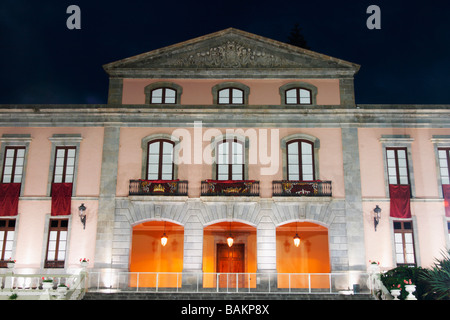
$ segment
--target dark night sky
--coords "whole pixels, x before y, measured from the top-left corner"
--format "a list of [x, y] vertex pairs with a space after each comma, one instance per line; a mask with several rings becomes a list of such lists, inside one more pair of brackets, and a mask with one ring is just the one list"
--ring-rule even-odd
[[[263, 0], [255, 1], [239, 0], [199, 2], [195, 1], [95, 1], [75, 0], [69, 1], [1, 0], [0, 8], [0, 104], [106, 103], [108, 79], [101, 65], [121, 59], [231, 27], [280, 41], [286, 42], [290, 31], [295, 23], [299, 23], [309, 46], [314, 51], [359, 64], [361, 68], [355, 79], [356, 103], [415, 104], [450, 104], [450, 3], [446, 1], [335, 1], [269, 1]], [[369, 30], [366, 26], [367, 15], [366, 10], [371, 3], [381, 7], [381, 30]], [[81, 30], [70, 30], [66, 28], [67, 6], [75, 4], [81, 8]]]

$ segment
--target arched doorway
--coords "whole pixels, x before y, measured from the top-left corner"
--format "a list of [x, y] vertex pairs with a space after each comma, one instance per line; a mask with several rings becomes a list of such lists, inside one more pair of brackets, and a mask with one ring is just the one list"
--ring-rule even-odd
[[[328, 234], [328, 228], [311, 222], [292, 222], [277, 227], [276, 232], [278, 287], [281, 288], [307, 288], [311, 285], [312, 288], [329, 288], [329, 279], [328, 275], [321, 275], [331, 271], [330, 264]], [[297, 248], [294, 244], [294, 237], [297, 233], [300, 238], [300, 243]]]
[[[132, 242], [129, 271], [132, 273], [130, 281], [131, 286], [148, 287], [181, 287], [181, 273], [183, 269], [184, 228], [180, 225], [166, 221], [147, 221], [133, 227], [132, 234]], [[161, 242], [161, 238], [163, 234], [167, 234], [167, 243], [164, 247]], [[136, 274], [139, 273], [139, 278]]]
[[[247, 224], [239, 222], [220, 222], [208, 226], [204, 228], [203, 254], [203, 287], [208, 288], [222, 287], [226, 288], [241, 287], [256, 287], [256, 277], [250, 275], [256, 273], [256, 228]], [[227, 244], [227, 238], [230, 234], [233, 238], [233, 243], [231, 247]]]

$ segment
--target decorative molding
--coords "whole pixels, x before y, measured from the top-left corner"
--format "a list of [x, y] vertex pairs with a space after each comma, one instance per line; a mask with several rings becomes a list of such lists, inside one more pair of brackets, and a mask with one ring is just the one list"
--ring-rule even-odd
[[298, 63], [293, 62], [278, 55], [275, 55], [259, 48], [250, 46], [238, 41], [232, 40], [228, 40], [222, 44], [199, 51], [186, 53], [179, 57], [167, 60], [163, 67], [170, 66], [188, 68], [235, 68], [286, 67], [298, 67]]

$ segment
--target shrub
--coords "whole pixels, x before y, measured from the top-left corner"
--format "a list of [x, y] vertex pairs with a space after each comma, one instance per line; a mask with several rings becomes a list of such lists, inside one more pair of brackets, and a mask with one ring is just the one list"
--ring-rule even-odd
[[424, 296], [430, 299], [446, 300], [450, 300], [450, 250], [441, 254], [443, 255], [442, 259], [435, 259], [436, 261], [434, 265], [431, 269], [427, 269], [425, 272], [420, 275], [420, 280], [427, 282], [427, 286]]

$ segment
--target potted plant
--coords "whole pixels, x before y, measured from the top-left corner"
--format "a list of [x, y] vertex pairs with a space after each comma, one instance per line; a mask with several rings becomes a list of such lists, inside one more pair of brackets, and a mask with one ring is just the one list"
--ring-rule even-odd
[[42, 277], [43, 290], [44, 289], [52, 289], [53, 285], [53, 280], [52, 278], [48, 278]]
[[394, 300], [399, 300], [398, 297], [400, 296], [401, 292], [401, 285], [399, 284], [395, 284], [397, 285], [392, 285], [391, 289], [390, 287], [390, 292], [391, 294], [394, 298]]
[[86, 268], [87, 267], [89, 263], [89, 259], [83, 258], [81, 260], [80, 258], [80, 263], [83, 268]]
[[377, 261], [373, 261], [369, 260], [368, 272], [371, 273], [379, 273], [380, 271], [380, 263]]
[[407, 280], [405, 279], [404, 281], [405, 285], [405, 289], [408, 293], [408, 297], [407, 295], [406, 300], [417, 300], [417, 299], [412, 293], [416, 291], [416, 286], [413, 284], [412, 283], [411, 279]]
[[11, 269], [15, 267], [15, 264], [16, 260], [14, 260], [11, 258], [10, 257], [7, 261], [7, 267]]
[[57, 291], [61, 293], [63, 293], [67, 292], [68, 288], [68, 286], [64, 284], [59, 284], [57, 287]]

